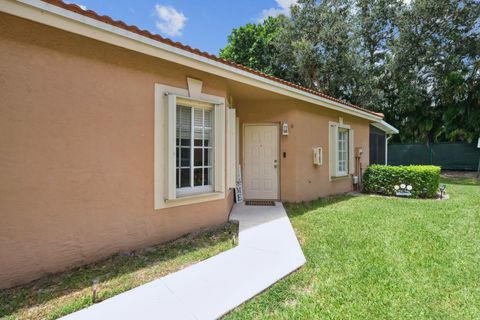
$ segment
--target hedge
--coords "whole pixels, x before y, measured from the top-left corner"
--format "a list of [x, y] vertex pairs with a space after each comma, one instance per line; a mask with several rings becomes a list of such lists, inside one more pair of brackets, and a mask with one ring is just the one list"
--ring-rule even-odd
[[394, 186], [402, 184], [411, 185], [413, 188], [411, 192], [413, 197], [422, 197], [423, 189], [426, 189], [426, 196], [430, 198], [436, 197], [439, 186], [440, 174], [441, 168], [437, 166], [421, 165], [399, 166], [375, 165], [370, 165], [366, 170], [363, 179], [363, 191], [367, 193], [375, 193], [389, 195], [395, 195], [395, 191]]

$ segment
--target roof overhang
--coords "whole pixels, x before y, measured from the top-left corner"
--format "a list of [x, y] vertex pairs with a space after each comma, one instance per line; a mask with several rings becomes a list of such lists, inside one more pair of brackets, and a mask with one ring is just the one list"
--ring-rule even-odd
[[383, 119], [382, 121], [374, 123], [372, 123], [372, 125], [388, 134], [398, 134], [399, 132], [399, 130], [386, 122]]
[[1, 11], [19, 17], [53, 27], [84, 36], [100, 41], [186, 66], [232, 80], [313, 104], [376, 122], [381, 121], [383, 116], [346, 105], [296, 88], [214, 60], [190, 52], [152, 39], [141, 35], [80, 14], [42, 1], [34, 0], [7, 0], [2, 2]]

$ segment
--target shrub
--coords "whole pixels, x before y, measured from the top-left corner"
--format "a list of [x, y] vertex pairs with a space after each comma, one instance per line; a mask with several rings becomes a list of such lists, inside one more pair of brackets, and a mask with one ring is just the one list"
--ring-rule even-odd
[[363, 179], [363, 191], [367, 193], [376, 193], [388, 195], [395, 195], [394, 186], [404, 183], [413, 187], [411, 192], [413, 197], [421, 197], [423, 189], [426, 189], [426, 196], [430, 198], [436, 197], [437, 192], [439, 185], [441, 167], [423, 165], [400, 166], [372, 165], [366, 169]]

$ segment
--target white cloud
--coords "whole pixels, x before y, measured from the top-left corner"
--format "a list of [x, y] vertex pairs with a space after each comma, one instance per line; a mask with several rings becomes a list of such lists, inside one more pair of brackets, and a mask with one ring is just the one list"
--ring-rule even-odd
[[290, 7], [294, 4], [296, 4], [298, 0], [275, 0], [278, 6], [262, 10], [262, 12], [261, 16], [259, 20], [262, 21], [268, 17], [269, 16], [275, 17], [281, 14], [284, 14], [288, 16], [290, 15]]
[[88, 8], [84, 5], [82, 5], [78, 3], [67, 1], [65, 1], [65, 3], [70, 4], [74, 4], [81, 8], [82, 10], [86, 11], [87, 9]]
[[157, 18], [156, 25], [157, 29], [161, 32], [169, 36], [182, 36], [182, 29], [184, 28], [187, 18], [183, 13], [178, 11], [174, 7], [155, 4], [155, 13]]

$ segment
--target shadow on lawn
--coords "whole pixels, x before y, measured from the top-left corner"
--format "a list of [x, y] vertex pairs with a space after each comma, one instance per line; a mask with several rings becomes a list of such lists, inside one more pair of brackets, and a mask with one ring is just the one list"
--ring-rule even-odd
[[[174, 259], [180, 259], [174, 267], [166, 267], [153, 275], [159, 277], [182, 268], [197, 261], [190, 261], [195, 259], [183, 259], [181, 258], [191, 252], [212, 246], [221, 241], [231, 240], [238, 235], [238, 223], [229, 222], [221, 226], [213, 229], [203, 230], [163, 244], [128, 252], [118, 253], [106, 259], [71, 269], [67, 271], [48, 275], [26, 284], [7, 289], [0, 290], [0, 317], [8, 316], [24, 308], [31, 308], [57, 298], [71, 294], [93, 286], [93, 281], [97, 281], [100, 288], [103, 283], [121, 276]], [[78, 298], [91, 299], [91, 290], [86, 298], [85, 294]], [[131, 288], [125, 289], [125, 284], [122, 280], [121, 284], [124, 291]], [[96, 303], [109, 297], [101, 297]], [[140, 284], [132, 282], [134, 287]], [[108, 288], [114, 291], [119, 288]], [[147, 279], [146, 283], [154, 279]], [[121, 293], [117, 292], [110, 295]]]
[[291, 203], [284, 203], [285, 208], [289, 217], [295, 217], [300, 216], [310, 211], [326, 207], [338, 203], [350, 200], [351, 199], [356, 197], [351, 194], [342, 194], [344, 195], [339, 195], [322, 198], [315, 200], [307, 202]]
[[441, 177], [441, 183], [450, 184], [463, 185], [476, 186], [480, 185], [480, 179], [476, 178], [476, 175], [460, 175], [442, 174]]

